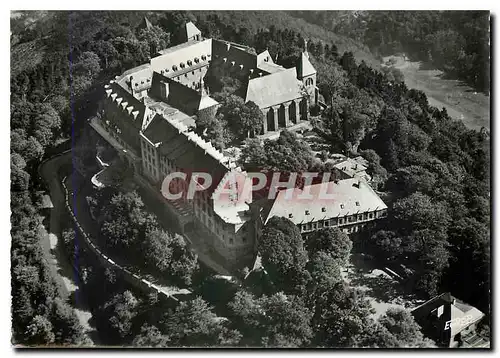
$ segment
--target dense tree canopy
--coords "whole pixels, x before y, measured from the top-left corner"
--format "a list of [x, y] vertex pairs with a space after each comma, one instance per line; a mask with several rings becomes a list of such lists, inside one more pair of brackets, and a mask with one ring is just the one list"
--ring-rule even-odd
[[309, 235], [306, 242], [306, 248], [309, 254], [315, 254], [322, 252], [329, 255], [338, 263], [342, 265], [347, 263], [352, 246], [352, 242], [346, 233], [345, 233], [336, 227], [334, 228], [324, 228], [316, 231]]
[[297, 226], [287, 219], [279, 217], [272, 217], [263, 229], [262, 236], [258, 243], [258, 251], [262, 257], [262, 262], [264, 267], [278, 290], [288, 293], [300, 292], [307, 281], [309, 276], [305, 268], [308, 257], [307, 252], [304, 248], [302, 238]]
[[249, 141], [247, 146], [243, 147], [240, 160], [242, 164], [248, 169], [257, 169], [273, 171], [294, 172], [302, 172], [307, 170], [311, 167], [313, 159], [312, 153], [310, 148], [307, 144], [297, 139], [296, 135], [284, 129], [277, 140], [265, 140], [262, 147], [258, 141]]
[[277, 293], [271, 296], [263, 296], [257, 299], [251, 294], [244, 291], [239, 291], [229, 305], [232, 325], [243, 335], [240, 344], [247, 346], [281, 347], [292, 348], [303, 347], [308, 345], [312, 337], [312, 331], [310, 325], [311, 314], [299, 298], [281, 293]]

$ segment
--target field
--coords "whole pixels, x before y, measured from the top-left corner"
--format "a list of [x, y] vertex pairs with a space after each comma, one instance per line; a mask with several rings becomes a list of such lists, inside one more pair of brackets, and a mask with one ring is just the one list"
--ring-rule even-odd
[[388, 56], [383, 59], [384, 64], [391, 59], [395, 60], [394, 66], [402, 72], [407, 86], [425, 92], [430, 104], [440, 109], [445, 107], [449, 115], [454, 118], [462, 120], [465, 125], [469, 128], [478, 130], [484, 127], [490, 130], [490, 97], [473, 89], [460, 81], [447, 79], [443, 78], [443, 72], [435, 69], [424, 69], [421, 63], [409, 61], [400, 56]]

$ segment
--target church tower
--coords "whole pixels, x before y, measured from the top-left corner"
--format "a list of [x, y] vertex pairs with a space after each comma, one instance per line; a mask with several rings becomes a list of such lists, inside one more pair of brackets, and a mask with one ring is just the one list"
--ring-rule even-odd
[[304, 44], [304, 51], [302, 52], [296, 67], [297, 71], [297, 78], [302, 81], [309, 96], [309, 102], [312, 106], [317, 104], [317, 94], [316, 79], [317, 73], [315, 69], [309, 60], [309, 55], [307, 49], [307, 42], [305, 39]]

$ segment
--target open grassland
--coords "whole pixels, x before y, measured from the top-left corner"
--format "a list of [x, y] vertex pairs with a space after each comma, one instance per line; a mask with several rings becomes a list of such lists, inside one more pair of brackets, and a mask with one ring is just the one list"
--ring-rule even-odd
[[410, 88], [420, 90], [426, 93], [430, 105], [434, 106], [440, 109], [444, 106], [451, 117], [462, 120], [467, 127], [473, 129], [479, 129], [483, 127], [490, 129], [490, 97], [483, 93], [477, 92], [472, 88], [460, 81], [443, 78], [443, 72], [435, 69], [424, 69], [422, 63], [409, 61], [400, 56], [390, 56], [383, 59], [384, 63], [392, 58], [394, 63], [394, 67], [398, 68], [403, 74], [406, 85]]

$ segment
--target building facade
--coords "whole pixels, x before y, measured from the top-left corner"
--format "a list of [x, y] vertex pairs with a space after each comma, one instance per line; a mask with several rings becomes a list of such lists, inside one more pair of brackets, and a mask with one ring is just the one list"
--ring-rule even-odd
[[275, 198], [261, 206], [266, 209], [261, 211], [260, 219], [262, 223], [258, 226], [264, 226], [270, 218], [276, 216], [287, 218], [295, 224], [304, 235], [319, 229], [331, 227], [338, 227], [344, 232], [349, 234], [358, 232], [375, 220], [387, 217], [387, 206], [368, 184], [356, 178], [349, 179], [338, 180], [306, 186], [302, 189], [292, 188], [280, 191]]

